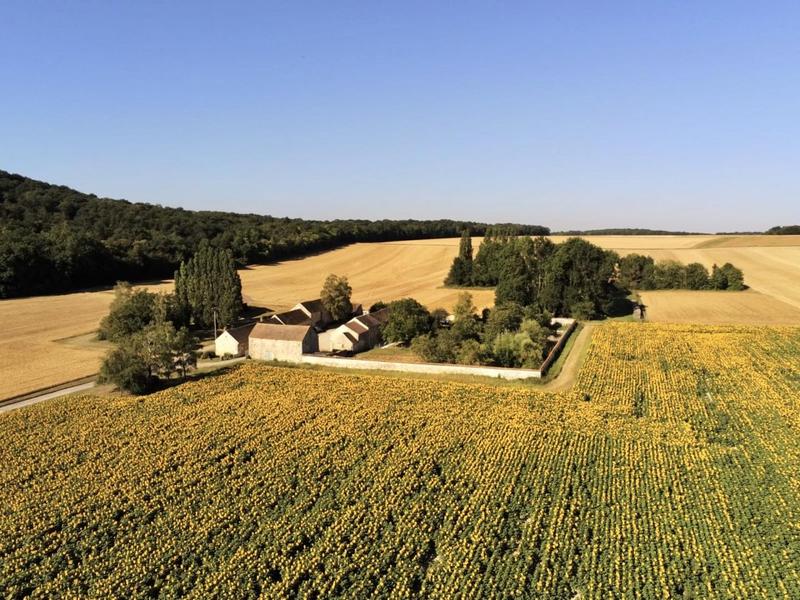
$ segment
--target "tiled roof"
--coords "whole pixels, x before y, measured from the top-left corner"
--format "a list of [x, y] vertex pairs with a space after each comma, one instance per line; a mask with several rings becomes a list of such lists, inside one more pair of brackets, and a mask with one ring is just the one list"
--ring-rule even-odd
[[270, 317], [270, 321], [286, 325], [304, 325], [311, 324], [311, 321], [307, 314], [298, 309], [297, 309], [275, 314]]
[[358, 334], [361, 334], [366, 332], [370, 329], [355, 319], [351, 320], [345, 324], [345, 327]]
[[250, 334], [255, 324], [249, 324], [244, 326], [226, 330], [231, 335], [236, 339], [238, 343], [247, 343]]
[[250, 338], [263, 339], [268, 339], [286, 341], [302, 341], [306, 336], [311, 327], [307, 325], [283, 325], [272, 323], [257, 323], [252, 330], [250, 334]]
[[310, 313], [317, 312], [321, 312], [324, 310], [321, 299], [310, 300], [301, 302], [297, 305], [301, 305], [307, 309]]

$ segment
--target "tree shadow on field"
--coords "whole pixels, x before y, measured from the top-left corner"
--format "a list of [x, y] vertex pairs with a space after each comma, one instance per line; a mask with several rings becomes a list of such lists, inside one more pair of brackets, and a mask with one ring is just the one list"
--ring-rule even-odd
[[618, 290], [611, 297], [604, 308], [607, 316], [612, 318], [632, 315], [637, 303], [632, 300], [628, 297], [630, 293], [626, 290]]

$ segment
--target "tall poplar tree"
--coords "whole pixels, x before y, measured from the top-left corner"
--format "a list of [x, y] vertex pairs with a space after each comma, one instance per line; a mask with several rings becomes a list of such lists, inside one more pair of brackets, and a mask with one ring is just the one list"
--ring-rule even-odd
[[211, 247], [207, 244], [203, 244], [194, 256], [187, 262], [182, 262], [175, 274], [175, 291], [180, 313], [188, 320], [201, 327], [207, 327], [213, 324], [215, 311], [217, 316], [217, 326], [231, 325], [242, 311], [241, 283], [231, 251]]
[[464, 230], [460, 241], [459, 254], [454, 260], [449, 273], [445, 281], [446, 285], [459, 285], [466, 286], [472, 284], [473, 275], [473, 251], [471, 237], [469, 230]]

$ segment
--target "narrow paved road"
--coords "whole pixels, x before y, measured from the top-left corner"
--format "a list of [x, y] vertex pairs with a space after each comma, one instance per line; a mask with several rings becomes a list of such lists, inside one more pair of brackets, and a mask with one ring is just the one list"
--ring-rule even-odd
[[0, 413], [7, 412], [19, 408], [61, 396], [90, 389], [96, 386], [96, 381], [90, 381], [65, 388], [55, 391], [49, 392], [45, 392], [39, 395], [24, 398], [18, 401], [0, 405]]

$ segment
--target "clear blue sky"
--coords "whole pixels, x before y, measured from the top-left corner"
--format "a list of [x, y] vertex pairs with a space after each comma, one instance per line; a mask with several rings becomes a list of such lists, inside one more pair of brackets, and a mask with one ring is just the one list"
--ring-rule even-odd
[[5, 0], [0, 11], [0, 168], [106, 196], [178, 206], [317, 218], [452, 218], [539, 223], [558, 229], [618, 226], [711, 230], [754, 229], [800, 221], [800, 4], [796, 2], [357, 2], [150, 2]]

